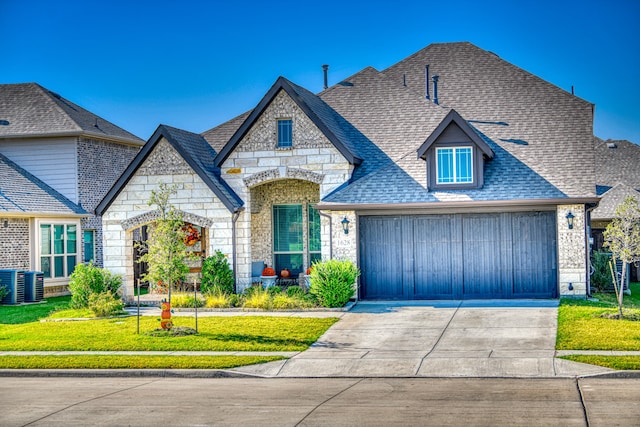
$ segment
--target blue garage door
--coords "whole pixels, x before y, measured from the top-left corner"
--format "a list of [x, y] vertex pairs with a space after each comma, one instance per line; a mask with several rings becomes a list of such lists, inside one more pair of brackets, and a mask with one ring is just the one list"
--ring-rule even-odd
[[361, 216], [359, 221], [360, 229], [360, 266], [362, 270], [360, 296], [364, 299], [464, 299], [511, 298], [557, 298], [557, 265], [555, 212], [519, 212], [515, 213], [394, 216]]

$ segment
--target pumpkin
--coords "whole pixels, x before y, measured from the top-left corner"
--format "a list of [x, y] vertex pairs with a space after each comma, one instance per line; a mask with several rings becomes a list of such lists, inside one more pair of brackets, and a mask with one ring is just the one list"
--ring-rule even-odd
[[312, 267], [310, 267], [306, 269], [306, 273], [304, 274], [309, 275], [310, 275], [312, 270]]
[[289, 278], [290, 276], [290, 271], [286, 268], [282, 270], [281, 271], [280, 276], [283, 278]]
[[274, 269], [270, 267], [265, 267], [262, 272], [262, 276], [275, 276], [276, 274]]

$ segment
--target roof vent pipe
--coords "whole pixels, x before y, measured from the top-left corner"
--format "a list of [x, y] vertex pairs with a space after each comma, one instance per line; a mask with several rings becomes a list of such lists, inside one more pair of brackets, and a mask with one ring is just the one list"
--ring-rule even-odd
[[327, 89], [328, 87], [328, 71], [329, 65], [326, 64], [322, 65], [322, 66], [324, 77], [324, 89]]
[[438, 94], [437, 90], [438, 86], [437, 86], [439, 78], [439, 76], [437, 75], [435, 75], [431, 78], [433, 79], [434, 89], [434, 97], [433, 101], [437, 106], [439, 103], [438, 98]]
[[406, 74], [403, 74], [403, 86], [406, 87]]
[[429, 65], [426, 65], [425, 68], [425, 77], [426, 95], [426, 99], [429, 100], [430, 98], [430, 94], [429, 87], [430, 83], [429, 78]]

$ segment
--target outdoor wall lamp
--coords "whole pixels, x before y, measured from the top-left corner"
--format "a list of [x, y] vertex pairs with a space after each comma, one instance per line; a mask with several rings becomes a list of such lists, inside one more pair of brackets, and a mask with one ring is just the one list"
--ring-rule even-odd
[[568, 229], [573, 229], [574, 221], [575, 216], [571, 213], [573, 212], [569, 212], [566, 216], [567, 221]]
[[344, 218], [341, 222], [344, 233], [347, 234], [349, 233], [349, 225], [350, 221], [345, 217]]

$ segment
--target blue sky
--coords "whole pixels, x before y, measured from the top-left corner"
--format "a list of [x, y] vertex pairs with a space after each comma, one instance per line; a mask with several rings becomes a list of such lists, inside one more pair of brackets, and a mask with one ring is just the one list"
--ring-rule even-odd
[[596, 105], [595, 134], [603, 138], [627, 139], [640, 144], [640, 0], [520, 1], [375, 1], [196, 1], [130, 0], [126, 1], [0, 0], [0, 83], [36, 82], [147, 140], [160, 123], [199, 133], [254, 107], [280, 74], [316, 93], [322, 89], [322, 64], [330, 64], [329, 83], [334, 84], [369, 65], [381, 70], [434, 42], [470, 41], [570, 92], [572, 84], [577, 95]]

